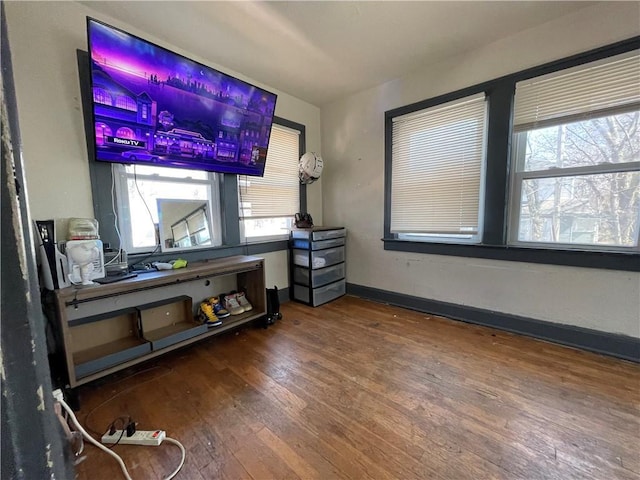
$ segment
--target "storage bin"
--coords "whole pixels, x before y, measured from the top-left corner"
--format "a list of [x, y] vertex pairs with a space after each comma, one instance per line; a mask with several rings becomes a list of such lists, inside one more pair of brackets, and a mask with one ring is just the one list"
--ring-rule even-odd
[[331, 248], [345, 245], [345, 237], [340, 238], [332, 239], [316, 241], [312, 241], [304, 239], [294, 239], [293, 244], [294, 248], [316, 250]]
[[309, 288], [301, 285], [294, 285], [294, 299], [302, 301], [310, 304], [313, 306], [317, 306], [328, 302], [346, 294], [346, 283], [344, 279], [312, 290], [312, 295], [310, 300], [309, 293]]
[[313, 251], [297, 249], [293, 249], [293, 263], [296, 265], [314, 269], [322, 268], [344, 262], [345, 256], [345, 246], [341, 246], [335, 248]]
[[325, 268], [313, 270], [301, 267], [294, 267], [294, 283], [313, 287], [314, 288], [335, 282], [345, 277], [345, 266], [344, 262], [339, 264]]

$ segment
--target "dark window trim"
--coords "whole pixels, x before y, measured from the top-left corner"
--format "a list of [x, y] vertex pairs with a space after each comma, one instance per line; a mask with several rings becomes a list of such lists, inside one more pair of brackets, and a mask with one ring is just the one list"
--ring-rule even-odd
[[384, 250], [405, 252], [480, 258], [498, 260], [559, 265], [628, 271], [640, 271], [640, 255], [632, 253], [597, 252], [593, 251], [532, 248], [501, 245], [473, 245], [415, 242], [408, 241], [391, 238], [384, 238]]
[[[221, 208], [227, 236], [223, 230], [224, 246], [231, 246], [240, 244], [245, 245], [241, 241], [239, 216], [237, 175], [223, 174], [224, 192], [221, 191]], [[274, 116], [273, 123], [295, 130], [300, 131], [299, 144], [299, 150], [298, 159], [302, 156], [306, 147], [306, 127], [302, 124], [276, 116]], [[307, 198], [306, 197], [306, 185], [300, 184], [300, 203], [299, 207], [301, 212], [306, 211]], [[255, 244], [261, 243], [270, 243], [261, 241], [249, 242]], [[281, 240], [274, 240], [275, 244]], [[231, 199], [231, 201], [225, 201], [225, 199]]]
[[[613, 252], [524, 247], [507, 245], [508, 204], [513, 101], [516, 82], [602, 59], [640, 48], [640, 35], [632, 38], [491, 80], [385, 112], [385, 177], [384, 234], [383, 241], [385, 250], [526, 262], [629, 271], [640, 271], [640, 253]], [[391, 231], [392, 118], [476, 94], [486, 92], [488, 104], [488, 126], [483, 234], [482, 243], [473, 245], [399, 240]]]
[[[226, 174], [218, 174], [220, 185], [221, 222], [223, 245], [215, 247], [195, 250], [165, 253], [159, 252], [129, 254], [129, 262], [132, 266], [139, 262], [160, 261], [174, 259], [178, 255], [188, 261], [194, 261], [238, 255], [258, 255], [271, 252], [288, 250], [288, 240], [280, 240], [250, 243], [240, 243], [238, 196], [236, 175]], [[111, 208], [111, 196], [112, 174], [111, 164], [96, 162], [93, 141], [91, 136], [93, 121], [91, 117], [91, 93], [89, 83], [90, 69], [88, 51], [76, 50], [85, 129], [94, 213], [95, 218], [99, 221], [101, 237], [103, 241], [112, 245], [118, 245], [118, 237], [114, 226], [115, 218]], [[306, 148], [306, 127], [302, 124], [275, 116], [274, 123], [300, 131], [299, 157], [303, 154]], [[306, 185], [300, 185], [300, 211], [307, 211]]]

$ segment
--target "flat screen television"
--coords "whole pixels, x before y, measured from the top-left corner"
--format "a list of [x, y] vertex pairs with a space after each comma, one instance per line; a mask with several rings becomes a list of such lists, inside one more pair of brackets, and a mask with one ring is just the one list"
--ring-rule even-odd
[[263, 176], [277, 95], [211, 68], [109, 25], [88, 17], [87, 22], [91, 85], [91, 109], [95, 157], [97, 161], [194, 169], [225, 173], [258, 176]]

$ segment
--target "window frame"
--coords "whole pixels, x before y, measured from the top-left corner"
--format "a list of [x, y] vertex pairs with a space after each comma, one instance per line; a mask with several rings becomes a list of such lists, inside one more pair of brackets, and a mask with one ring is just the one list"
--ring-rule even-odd
[[[486, 95], [482, 95], [483, 112], [482, 139], [482, 144], [480, 150], [480, 164], [478, 198], [477, 228], [477, 232], [471, 233], [432, 233], [410, 232], [396, 232], [392, 233], [400, 240], [422, 242], [431, 242], [461, 244], [477, 244], [481, 242], [483, 231], [485, 183], [486, 169], [487, 130], [488, 108], [488, 103]], [[480, 95], [462, 97], [451, 102], [444, 102], [435, 107], [446, 106], [453, 108], [457, 108], [456, 102], [463, 104], [468, 104], [480, 99], [471, 97], [480, 97]], [[420, 117], [431, 114], [426, 107], [411, 113], [410, 115], [416, 114]], [[393, 187], [391, 189], [390, 207], [393, 214]], [[398, 121], [402, 121], [401, 116], [396, 116], [392, 118], [392, 125]], [[391, 183], [393, 186], [393, 176], [390, 172], [391, 176]], [[435, 114], [440, 114], [437, 108]], [[393, 222], [390, 215], [390, 221]]]
[[[637, 251], [623, 252], [597, 251], [584, 248], [543, 248], [538, 245], [513, 245], [508, 243], [507, 236], [509, 220], [512, 128], [512, 117], [516, 82], [602, 59], [640, 48], [640, 35], [629, 39], [472, 86], [385, 112], [384, 227], [384, 250], [526, 262], [628, 271], [640, 271], [640, 255]], [[483, 92], [487, 95], [489, 109], [486, 165], [483, 230], [482, 242], [477, 245], [404, 240], [391, 233], [391, 188], [392, 118]]]
[[[190, 249], [203, 249], [215, 247], [222, 245], [222, 227], [220, 223], [221, 216], [219, 183], [218, 174], [211, 172], [203, 172], [207, 175], [205, 179], [197, 179], [189, 177], [178, 177], [151, 175], [140, 173], [135, 173], [135, 164], [133, 173], [126, 172], [126, 164], [112, 163], [112, 174], [115, 181], [115, 204], [117, 209], [120, 234], [122, 241], [122, 248], [126, 250], [128, 254], [143, 254], [158, 248], [157, 244], [151, 247], [134, 247], [128, 244], [132, 239], [130, 207], [130, 199], [127, 193], [129, 180], [140, 181], [154, 181], [166, 183], [197, 185], [204, 187], [208, 190], [207, 199], [210, 207], [209, 212], [208, 226], [211, 231], [211, 246], [200, 246], [184, 247]], [[146, 204], [147, 208], [153, 209], [157, 206]], [[173, 252], [185, 252], [177, 249]]]
[[[180, 251], [180, 256], [189, 261], [193, 261], [237, 255], [256, 255], [288, 249], [288, 239], [263, 239], [253, 242], [243, 242], [240, 235], [240, 226], [237, 176], [229, 174], [218, 174], [212, 176], [218, 183], [220, 220], [222, 245]], [[114, 226], [116, 221], [112, 207], [112, 186], [114, 181], [111, 163], [89, 160], [89, 166], [95, 219], [99, 221], [101, 238], [115, 249], [119, 244], [118, 235]], [[137, 251], [129, 254], [130, 264], [140, 261], [146, 261], [152, 256], [155, 261], [174, 258], [177, 252], [149, 251], [147, 252]], [[303, 154], [306, 148], [305, 126], [301, 124], [278, 117], [274, 117], [274, 122], [300, 131], [299, 149]], [[306, 185], [300, 184], [300, 211], [306, 211], [307, 203]], [[93, 148], [90, 136], [87, 140], [88, 148]], [[212, 210], [216, 208], [216, 204], [212, 204]], [[215, 227], [216, 220], [211, 219]], [[214, 188], [211, 195], [215, 195]]]
[[[298, 159], [306, 152], [306, 129], [304, 125], [278, 117], [274, 117], [273, 124], [299, 132], [298, 141]], [[244, 244], [255, 244], [268, 242], [288, 240], [288, 234], [276, 235], [267, 235], [256, 237], [251, 237], [247, 238], [244, 231], [244, 219], [239, 213], [238, 220], [240, 242]], [[298, 212], [306, 212], [307, 205], [306, 190], [306, 185], [299, 183], [299, 199]], [[240, 208], [241, 192], [238, 187], [238, 209]], [[281, 216], [270, 217], [271, 218], [286, 218]], [[293, 215], [291, 225], [293, 228]], [[241, 176], [238, 176], [238, 184]]]
[[[575, 179], [590, 175], [609, 174], [629, 172], [636, 172], [640, 167], [640, 162], [610, 163], [585, 166], [558, 168], [542, 170], [524, 170], [525, 152], [528, 130], [519, 132], [514, 132], [512, 142], [513, 146], [511, 164], [510, 192], [508, 208], [510, 213], [507, 231], [508, 235], [507, 241], [508, 245], [545, 249], [555, 249], [582, 250], [587, 249], [600, 252], [640, 252], [640, 240], [634, 248], [611, 245], [596, 245], [597, 249], [591, 247], [595, 245], [587, 244], [556, 242], [528, 241], [518, 239], [521, 208], [522, 185], [524, 181], [555, 178], [568, 178]], [[640, 239], [640, 231], [635, 233]]]

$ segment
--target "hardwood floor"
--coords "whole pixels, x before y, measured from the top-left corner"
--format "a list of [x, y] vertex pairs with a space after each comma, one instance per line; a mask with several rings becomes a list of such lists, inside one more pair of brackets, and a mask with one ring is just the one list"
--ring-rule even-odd
[[[390, 478], [501, 479], [640, 479], [640, 365], [494, 330], [344, 296], [318, 309], [291, 302], [282, 305], [283, 320], [267, 330], [252, 328], [211, 339], [80, 388], [81, 410], [77, 416], [84, 426], [101, 431], [117, 416], [132, 415], [141, 430], [160, 428], [184, 444], [188, 457], [177, 479], [386, 479]], [[180, 457], [177, 447], [165, 443], [159, 447], [115, 446], [135, 480], [162, 478], [174, 469]], [[89, 445], [77, 470], [79, 479], [123, 478], [114, 459]]]

